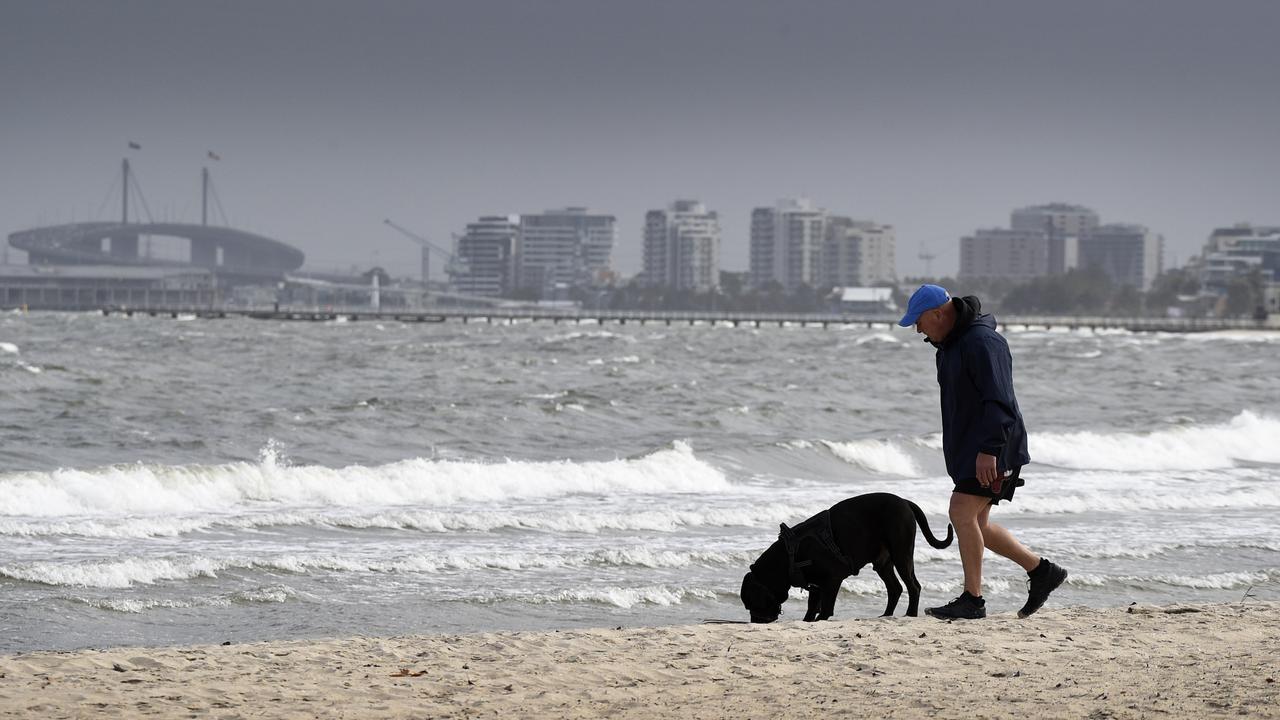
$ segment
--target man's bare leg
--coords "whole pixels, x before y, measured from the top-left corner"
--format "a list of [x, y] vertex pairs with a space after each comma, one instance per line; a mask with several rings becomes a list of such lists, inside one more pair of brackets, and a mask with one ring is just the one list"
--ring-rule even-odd
[[984, 537], [979, 518], [985, 508], [989, 508], [990, 498], [953, 492], [949, 508], [949, 517], [956, 533], [964, 574], [964, 589], [974, 597], [982, 597], [982, 562], [985, 545]]
[[1040, 556], [1031, 551], [1023, 545], [1006, 529], [999, 525], [989, 521], [991, 505], [987, 504], [978, 514], [977, 521], [985, 547], [998, 554], [1020, 565], [1025, 571], [1030, 572], [1040, 563]]

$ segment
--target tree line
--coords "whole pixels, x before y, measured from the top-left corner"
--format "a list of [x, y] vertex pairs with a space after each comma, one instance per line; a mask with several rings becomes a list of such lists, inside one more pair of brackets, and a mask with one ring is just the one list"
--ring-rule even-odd
[[[1020, 282], [1006, 279], [976, 278], [907, 278], [891, 289], [898, 308], [905, 308], [910, 292], [925, 281], [946, 287], [955, 296], [978, 295], [985, 307], [1012, 314], [1043, 315], [1164, 316], [1174, 311], [1189, 317], [1209, 316], [1247, 317], [1256, 315], [1262, 309], [1264, 281], [1259, 271], [1232, 279], [1224, 297], [1200, 296], [1201, 284], [1195, 273], [1187, 268], [1173, 268], [1157, 278], [1146, 293], [1126, 284], [1115, 283], [1100, 267], [1076, 268], [1062, 274], [1041, 276]], [[630, 283], [619, 287], [576, 290], [571, 297], [588, 308], [630, 310], [809, 313], [840, 311], [838, 288], [801, 286], [789, 292], [776, 281], [759, 288], [748, 287], [746, 273], [724, 271], [719, 289], [707, 293]]]

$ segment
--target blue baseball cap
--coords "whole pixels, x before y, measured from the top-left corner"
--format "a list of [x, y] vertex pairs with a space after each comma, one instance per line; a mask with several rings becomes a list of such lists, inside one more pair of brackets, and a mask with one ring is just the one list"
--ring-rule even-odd
[[916, 323], [920, 315], [926, 311], [939, 307], [947, 302], [951, 298], [946, 290], [940, 286], [929, 284], [923, 284], [911, 296], [908, 305], [907, 311], [899, 322], [901, 327], [910, 327]]

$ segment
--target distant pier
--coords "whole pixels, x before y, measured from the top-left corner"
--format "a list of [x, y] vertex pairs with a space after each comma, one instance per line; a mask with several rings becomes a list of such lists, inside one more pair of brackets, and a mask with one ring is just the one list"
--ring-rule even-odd
[[[472, 323], [507, 324], [518, 322], [546, 322], [554, 324], [721, 325], [738, 327], [799, 326], [828, 328], [834, 326], [895, 327], [900, 316], [878, 314], [786, 313], [699, 311], [593, 310], [584, 309], [515, 307], [404, 309], [334, 308], [202, 308], [187, 306], [131, 308], [110, 306], [101, 308], [102, 315], [141, 315], [157, 317], [194, 317], [208, 319], [235, 317], [277, 321], [339, 322]], [[1236, 330], [1280, 329], [1280, 316], [1265, 320], [1241, 319], [1078, 316], [1034, 316], [1003, 315], [997, 317], [1002, 327], [1058, 329], [1123, 330], [1135, 332], [1166, 332], [1177, 333]]]

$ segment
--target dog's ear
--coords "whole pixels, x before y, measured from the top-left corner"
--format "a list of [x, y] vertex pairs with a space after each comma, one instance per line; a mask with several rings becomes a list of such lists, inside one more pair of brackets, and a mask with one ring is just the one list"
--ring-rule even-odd
[[783, 534], [789, 534], [792, 530], [784, 523], [780, 523], [780, 532]]

